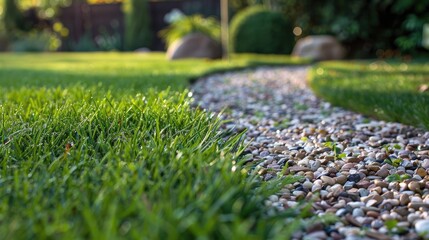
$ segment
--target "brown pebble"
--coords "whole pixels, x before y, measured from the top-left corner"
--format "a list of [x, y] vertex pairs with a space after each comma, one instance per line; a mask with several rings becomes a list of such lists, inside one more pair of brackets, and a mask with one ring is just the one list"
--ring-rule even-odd
[[370, 190], [377, 193], [377, 194], [381, 194], [382, 192], [382, 191], [381, 187], [375, 187]]
[[388, 183], [378, 179], [376, 179], [375, 181], [374, 179], [374, 184], [379, 187], [383, 188], [387, 188], [389, 185]]
[[362, 180], [358, 182], [357, 181], [356, 186], [359, 188], [367, 188], [372, 184], [368, 181], [366, 180]]
[[375, 173], [375, 175], [383, 178], [387, 177], [389, 175], [389, 171], [387, 169], [383, 168], [380, 169], [380, 170]]
[[347, 180], [347, 176], [345, 175], [341, 175], [335, 178], [336, 183], [343, 185]]
[[365, 214], [369, 217], [372, 217], [376, 219], [377, 218], [381, 215], [377, 212], [375, 211], [369, 211]]
[[408, 194], [402, 194], [399, 199], [401, 205], [408, 205], [406, 204], [410, 203], [410, 199]]
[[392, 199], [394, 196], [393, 192], [389, 191], [381, 195], [384, 199]]
[[308, 180], [313, 180], [314, 178], [314, 173], [311, 171], [309, 171], [304, 174], [306, 178], [310, 179]]
[[360, 161], [361, 160], [356, 157], [347, 157], [347, 162], [352, 163], [359, 163]]
[[408, 183], [408, 189], [415, 192], [420, 192], [420, 183], [415, 181], [411, 181], [413, 182]]
[[419, 169], [416, 169], [415, 173], [421, 177], [423, 178], [427, 175], [426, 170], [422, 168], [417, 168]]
[[343, 171], [348, 171], [353, 168], [354, 168], [355, 164], [356, 163], [347, 163], [345, 164], [341, 167], [342, 172]]
[[329, 185], [333, 185], [335, 184], [335, 180], [333, 178], [326, 176], [321, 176], [320, 178], [323, 182], [324, 184]]
[[367, 170], [377, 172], [380, 168], [380, 166], [376, 165], [369, 165], [365, 168], [367, 168]]
[[381, 195], [374, 194], [369, 196], [365, 198], [363, 198], [363, 200], [366, 204], [367, 203], [371, 200], [375, 200], [375, 204], [379, 204], [384, 200], [383, 197], [379, 196]]

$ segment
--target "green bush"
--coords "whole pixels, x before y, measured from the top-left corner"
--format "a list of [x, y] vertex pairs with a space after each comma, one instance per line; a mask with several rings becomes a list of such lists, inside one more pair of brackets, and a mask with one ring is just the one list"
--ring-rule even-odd
[[278, 3], [281, 8], [283, 13], [292, 19], [296, 26], [302, 27], [303, 32], [303, 36], [313, 34], [330, 34], [335, 36], [348, 48], [348, 52], [354, 57], [375, 57], [378, 50], [378, 56], [384, 56], [387, 51], [387, 56], [394, 54], [413, 54], [423, 50], [421, 46], [422, 32], [423, 24], [429, 22], [429, 0], [407, 0], [385, 1], [375, 1], [371, 0], [353, 1], [321, 0], [322, 1], [302, 0], [278, 0]]
[[176, 21], [172, 22], [168, 27], [164, 29], [159, 32], [159, 36], [165, 41], [167, 46], [171, 45], [174, 41], [179, 39], [191, 33], [199, 32], [204, 34], [210, 37], [215, 40], [219, 40], [220, 36], [220, 26], [219, 22], [215, 18], [209, 17], [210, 18], [205, 18], [200, 15], [193, 15], [191, 16], [185, 16]]
[[239, 12], [232, 20], [231, 25], [231, 37], [232, 51], [239, 53], [248, 52], [253, 53], [276, 54], [290, 54], [294, 45], [294, 36], [292, 30], [292, 25], [280, 13], [271, 11], [259, 6], [251, 7]]
[[150, 15], [149, 8], [147, 0], [125, 0], [124, 3], [124, 9], [126, 16], [125, 39], [125, 50], [134, 50], [143, 47], [149, 47], [152, 38], [150, 28]]
[[302, 36], [312, 35], [327, 34], [334, 35], [346, 46], [347, 50], [351, 57], [388, 57], [397, 56], [401, 54], [412, 54], [418, 55], [425, 52], [422, 46], [422, 29], [424, 23], [429, 23], [429, 0], [400, 0], [392, 1], [386, 0], [376, 1], [372, 0], [352, 1], [324, 0], [316, 1], [310, 0], [230, 0], [231, 7], [236, 11], [260, 3], [269, 9], [281, 11], [295, 26], [302, 28]]

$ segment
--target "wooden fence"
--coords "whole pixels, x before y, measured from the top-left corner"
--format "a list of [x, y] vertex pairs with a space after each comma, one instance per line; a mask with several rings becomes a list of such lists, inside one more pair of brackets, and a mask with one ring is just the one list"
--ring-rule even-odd
[[[61, 9], [59, 19], [65, 27], [69, 29], [68, 43], [64, 45], [62, 50], [73, 50], [73, 46], [84, 38], [91, 40], [94, 45], [96, 37], [105, 34], [116, 35], [120, 36], [120, 40], [123, 44], [125, 24], [121, 3], [89, 5], [80, 1], [77, 1], [68, 7]], [[172, 0], [170, 1], [153, 1], [149, 2], [149, 11], [151, 23], [152, 38], [152, 44], [149, 48], [155, 51], [165, 50], [165, 45], [159, 37], [157, 33], [168, 25], [164, 20], [164, 16], [173, 9], [179, 9], [187, 15], [196, 14], [201, 14], [205, 16], [214, 16], [219, 18], [220, 14], [220, 5], [219, 0], [188, 0], [176, 1]]]

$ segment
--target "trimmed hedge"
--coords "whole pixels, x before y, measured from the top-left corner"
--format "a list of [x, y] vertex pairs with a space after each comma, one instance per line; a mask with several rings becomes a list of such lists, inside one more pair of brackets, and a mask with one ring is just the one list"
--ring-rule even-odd
[[231, 48], [233, 52], [240, 53], [245, 53], [280, 54], [290, 54], [295, 43], [292, 24], [284, 17], [280, 13], [271, 11], [259, 6], [253, 6], [255, 7], [250, 7], [236, 14], [231, 23]]

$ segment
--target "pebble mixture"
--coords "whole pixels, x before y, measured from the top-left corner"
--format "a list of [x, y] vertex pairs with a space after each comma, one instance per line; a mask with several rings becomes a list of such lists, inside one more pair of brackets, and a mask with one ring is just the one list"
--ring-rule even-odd
[[195, 105], [213, 112], [220, 113], [222, 118], [232, 120], [223, 126], [226, 129], [247, 130], [245, 142], [249, 144], [245, 152], [250, 164], [257, 164], [256, 168], [260, 177], [267, 181], [284, 171], [284, 166], [288, 166], [284, 173], [303, 176], [303, 180], [286, 186], [282, 191], [266, 200], [266, 204], [281, 210], [296, 206], [303, 200], [312, 203], [312, 212], [318, 216], [335, 215], [339, 220], [329, 225], [315, 224], [293, 236], [297, 239], [429, 239], [429, 132], [401, 124], [375, 120], [331, 105], [317, 98], [306, 84], [307, 67], [261, 68], [239, 72], [214, 75], [201, 79], [194, 84], [192, 89]]

